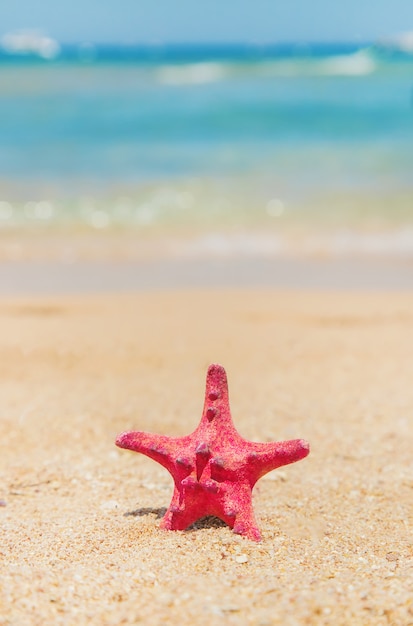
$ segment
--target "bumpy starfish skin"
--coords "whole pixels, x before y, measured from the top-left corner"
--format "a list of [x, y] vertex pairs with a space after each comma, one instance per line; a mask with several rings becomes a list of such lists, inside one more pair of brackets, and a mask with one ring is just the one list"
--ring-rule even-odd
[[119, 447], [142, 453], [164, 466], [174, 478], [174, 491], [170, 505], [161, 523], [162, 528], [170, 530], [183, 530], [202, 517], [212, 515], [222, 519], [234, 532], [256, 541], [260, 541], [261, 535], [256, 523], [252, 506], [252, 490], [256, 482], [266, 473], [279, 467], [300, 460], [309, 454], [309, 444], [302, 439], [271, 443], [255, 443], [244, 440], [234, 427], [229, 406], [227, 378], [224, 368], [216, 363], [208, 368], [204, 409], [199, 426], [192, 434], [178, 438], [140, 432], [125, 432], [118, 436], [116, 443]]

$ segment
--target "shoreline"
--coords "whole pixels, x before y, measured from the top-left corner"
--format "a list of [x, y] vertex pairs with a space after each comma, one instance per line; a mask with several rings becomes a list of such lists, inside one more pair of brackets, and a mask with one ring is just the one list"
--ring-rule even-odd
[[186, 289], [222, 288], [259, 288], [305, 290], [413, 291], [413, 262], [406, 260], [347, 258], [341, 259], [232, 257], [226, 258], [165, 259], [133, 261], [76, 261], [72, 262], [30, 261], [9, 261], [0, 263], [0, 296], [29, 295], [48, 295], [70, 293], [92, 293]]

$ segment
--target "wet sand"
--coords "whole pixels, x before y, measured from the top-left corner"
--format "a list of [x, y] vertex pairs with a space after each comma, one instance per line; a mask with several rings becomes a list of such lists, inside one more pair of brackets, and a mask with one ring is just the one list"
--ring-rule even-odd
[[284, 289], [353, 290], [360, 291], [388, 290], [392, 292], [400, 290], [413, 292], [413, 263], [411, 259], [359, 258], [257, 257], [251, 256], [238, 257], [142, 259], [138, 261], [112, 260], [80, 260], [69, 262], [52, 260], [4, 261], [0, 263], [0, 295], [25, 295], [106, 292], [150, 291], [205, 288], [245, 288], [258, 287]]
[[[2, 537], [0, 548], [0, 622], [2, 626], [155, 624], [360, 625], [405, 625], [413, 622], [412, 454], [413, 384], [413, 293], [386, 292], [283, 291], [246, 288], [160, 291], [110, 295], [7, 296], [0, 299], [0, 517]], [[165, 470], [148, 458], [114, 447], [115, 435], [130, 428], [180, 436], [193, 430], [201, 417], [206, 369], [211, 362], [223, 363], [228, 373], [232, 413], [236, 426], [245, 438], [262, 441], [303, 438], [311, 443], [310, 457], [264, 476], [254, 491], [254, 504], [264, 540], [259, 544], [249, 542], [215, 520], [201, 522], [186, 532], [160, 531], [158, 522], [170, 500], [173, 482]]]

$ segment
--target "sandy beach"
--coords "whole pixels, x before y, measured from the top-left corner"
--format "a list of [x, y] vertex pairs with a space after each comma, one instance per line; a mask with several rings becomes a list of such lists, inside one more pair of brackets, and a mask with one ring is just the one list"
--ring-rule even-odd
[[[293, 291], [245, 288], [236, 290], [211, 289], [80, 295], [30, 296], [4, 295], [0, 302], [0, 435], [0, 514], [2, 538], [0, 549], [0, 622], [1, 626], [160, 624], [348, 625], [405, 626], [413, 622], [413, 541], [412, 537], [413, 299], [412, 292]], [[136, 429], [175, 435], [190, 433], [201, 417], [206, 369], [212, 361], [224, 365], [228, 373], [232, 415], [243, 437], [261, 442], [303, 437], [311, 443], [310, 457], [266, 475], [254, 489], [254, 504], [264, 540], [258, 544], [245, 540], [214, 519], [183, 532], [160, 531], [159, 520], [171, 500], [172, 480], [163, 468], [143, 456], [115, 448], [114, 439], [123, 430]]]
[[[384, 7], [351, 2], [332, 11], [329, 2], [255, 3], [208, 3], [206, 12], [193, 2], [128, 3], [60, 2], [0, 2], [0, 301], [0, 626], [413, 626], [413, 260], [412, 95], [413, 51], [406, 0]], [[245, 440], [264, 443], [298, 439], [296, 454], [311, 451], [306, 458], [268, 473], [254, 486], [253, 503], [262, 540], [254, 542], [236, 534], [216, 517], [203, 518], [184, 531], [165, 531], [159, 526], [173, 495], [173, 478], [154, 460], [115, 445], [116, 437], [130, 430], [179, 437], [193, 433], [202, 418], [207, 367], [214, 362], [226, 368], [233, 422]], [[242, 454], [229, 453], [224, 444], [236, 441], [234, 433], [210, 440], [227, 415], [223, 370], [213, 367], [201, 443], [180, 446], [177, 460], [186, 490], [205, 488], [207, 509], [245, 531], [249, 497], [247, 479], [252, 481], [272, 455], [256, 458], [257, 445], [242, 446], [249, 465], [236, 489], [229, 484]], [[191, 453], [198, 456], [196, 471], [189, 473]]]

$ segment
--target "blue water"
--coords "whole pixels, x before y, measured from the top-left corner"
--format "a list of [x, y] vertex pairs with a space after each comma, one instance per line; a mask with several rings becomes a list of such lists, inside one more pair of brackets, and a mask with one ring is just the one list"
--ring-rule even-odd
[[91, 211], [98, 210], [109, 217], [102, 225], [121, 218], [126, 223], [173, 220], [218, 220], [260, 219], [272, 205], [287, 207], [296, 216], [340, 216], [342, 222], [363, 218], [363, 213], [386, 219], [411, 220], [413, 213], [413, 57], [366, 46], [333, 46], [231, 47], [65, 48], [52, 60], [0, 53], [0, 220], [15, 225], [38, 219], [51, 222], [72, 216], [76, 220], [88, 219]]

